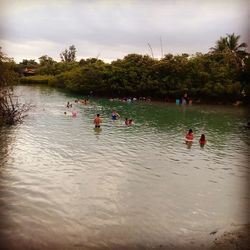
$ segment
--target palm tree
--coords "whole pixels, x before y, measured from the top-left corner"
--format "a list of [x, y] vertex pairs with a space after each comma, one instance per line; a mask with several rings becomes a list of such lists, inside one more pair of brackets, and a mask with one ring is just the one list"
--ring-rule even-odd
[[216, 42], [216, 46], [211, 48], [212, 51], [217, 52], [221, 52], [227, 50], [229, 50], [238, 54], [241, 54], [245, 52], [247, 45], [248, 44], [244, 43], [239, 44], [239, 42], [240, 36], [233, 33], [234, 34], [227, 34], [227, 36], [226, 37], [222, 37]]

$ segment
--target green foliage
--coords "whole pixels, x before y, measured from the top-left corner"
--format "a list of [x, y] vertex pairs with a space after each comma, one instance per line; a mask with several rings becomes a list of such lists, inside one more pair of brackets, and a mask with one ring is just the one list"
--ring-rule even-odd
[[240, 79], [242, 88], [242, 93], [247, 103], [250, 103], [250, 59], [249, 55], [248, 55], [243, 62], [244, 68], [243, 66], [243, 70], [240, 75]]
[[31, 60], [26, 59], [22, 59], [24, 60], [20, 63], [19, 64], [21, 68], [31, 68], [33, 69], [38, 67], [40, 65], [33, 59], [29, 59]]
[[56, 62], [50, 57], [46, 55], [39, 57], [39, 60], [40, 66], [54, 65]]
[[20, 83], [25, 84], [47, 84], [54, 79], [54, 77], [49, 75], [33, 75], [35, 76], [21, 77], [20, 79]]
[[249, 80], [250, 65], [249, 60], [249, 54], [245, 51], [246, 43], [239, 43], [240, 37], [233, 34], [221, 38], [217, 41], [215, 47], [207, 54], [197, 53], [191, 56], [187, 54], [177, 55], [168, 54], [159, 60], [146, 55], [133, 54], [129, 54], [122, 59], [116, 60], [110, 63], [106, 63], [96, 58], [81, 59], [78, 63], [75, 59], [76, 50], [74, 44], [61, 53], [62, 62], [55, 62], [51, 57], [44, 55], [39, 58], [39, 65], [33, 60], [25, 60], [19, 65], [24, 65], [36, 67], [36, 76], [22, 78], [20, 82], [40, 82], [47, 83], [52, 86], [64, 88], [70, 91], [86, 94], [92, 93], [96, 95], [113, 96], [148, 96], [159, 99], [171, 99], [180, 98], [186, 93], [194, 100], [218, 101], [223, 102], [241, 100], [245, 101], [249, 100], [250, 93]]
[[216, 42], [216, 46], [211, 48], [212, 51], [217, 52], [230, 51], [238, 54], [239, 55], [244, 55], [247, 47], [247, 44], [245, 43], [239, 43], [240, 36], [233, 33], [234, 34], [227, 34], [227, 36], [226, 37], [222, 37], [218, 40]]
[[74, 45], [71, 45], [69, 48], [69, 50], [67, 49], [64, 50], [60, 55], [62, 61], [65, 62], [74, 62], [76, 58], [76, 49]]
[[15, 96], [13, 90], [13, 85], [17, 83], [18, 79], [18, 75], [15, 71], [16, 67], [16, 65], [13, 60], [9, 58], [1, 51], [1, 46], [0, 49], [0, 124], [6, 124], [10, 125], [15, 124], [21, 122], [26, 115], [24, 114], [29, 110], [29, 106], [24, 104], [20, 104], [18, 100], [18, 97]]
[[4, 88], [6, 87], [10, 87], [11, 86], [18, 81], [18, 76], [16, 72], [15, 73], [16, 66], [15, 62], [10, 58], [9, 58], [2, 52], [2, 48], [0, 46], [0, 91]]

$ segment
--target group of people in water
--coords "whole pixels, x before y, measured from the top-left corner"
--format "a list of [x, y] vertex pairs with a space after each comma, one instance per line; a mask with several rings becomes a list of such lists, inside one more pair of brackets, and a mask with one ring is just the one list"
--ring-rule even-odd
[[[101, 122], [102, 124], [102, 118], [101, 120], [100, 114], [97, 114], [94, 120], [95, 128], [100, 128]], [[114, 110], [113, 109], [111, 116], [112, 121], [114, 121], [120, 118], [121, 117], [119, 113], [118, 113]], [[125, 118], [125, 122], [124, 120], [125, 125], [129, 126], [133, 124], [133, 120], [131, 119]]]
[[[75, 103], [78, 103], [86, 105], [90, 102], [89, 101], [88, 99], [77, 99], [76, 98]], [[73, 107], [73, 104], [69, 102], [67, 102], [66, 107], [69, 109]], [[77, 111], [72, 111], [72, 117], [76, 117], [77, 115]], [[67, 113], [65, 110], [64, 115], [67, 115]]]
[[[192, 129], [188, 129], [190, 130], [186, 133], [185, 140], [187, 145], [189, 146], [192, 144], [194, 137], [194, 135]], [[95, 128], [99, 128], [101, 127], [102, 119], [100, 116], [100, 114], [97, 114], [93, 121]], [[121, 118], [120, 114], [115, 110], [113, 110], [111, 116], [111, 120], [114, 121], [119, 119], [120, 118]], [[207, 141], [205, 135], [206, 134], [202, 134], [199, 140], [199, 143], [201, 147], [204, 147]], [[133, 119], [125, 118], [124, 124], [127, 126], [131, 126], [133, 123]], [[89, 101], [88, 99], [82, 99], [78, 100], [75, 100], [75, 103], [81, 103], [86, 105], [90, 102]], [[72, 117], [76, 117], [77, 116], [77, 112], [76, 111], [72, 111]], [[72, 108], [72, 104], [69, 102], [68, 101], [66, 107], [68, 108]], [[68, 113], [64, 112], [65, 115]]]
[[[94, 117], [94, 122], [95, 128], [100, 128], [102, 121], [102, 117], [101, 119], [100, 114], [97, 114], [95, 118]], [[121, 116], [120, 115], [116, 110], [113, 110], [111, 116], [112, 121], [118, 120]], [[89, 101], [88, 99], [78, 99], [74, 101], [76, 102], [74, 103], [81, 103], [85, 105], [86, 105], [90, 102]], [[131, 119], [125, 118], [124, 124], [128, 126], [132, 125], [133, 123], [133, 119]], [[73, 107], [72, 103], [68, 102], [67, 102], [66, 106], [68, 109]], [[77, 115], [77, 111], [72, 111], [72, 117], [76, 117]], [[67, 115], [67, 113], [65, 110], [64, 115]]]
[[[189, 145], [193, 142], [194, 136], [192, 129], [189, 129], [189, 130], [186, 134], [185, 138], [187, 146], [188, 145]], [[199, 140], [199, 143], [201, 147], [204, 147], [207, 141], [205, 135], [206, 134], [202, 134]]]
[[110, 101], [116, 101], [127, 102], [138, 101], [151, 102], [151, 97], [138, 97], [140, 98], [132, 97], [124, 97], [122, 98], [109, 98]]

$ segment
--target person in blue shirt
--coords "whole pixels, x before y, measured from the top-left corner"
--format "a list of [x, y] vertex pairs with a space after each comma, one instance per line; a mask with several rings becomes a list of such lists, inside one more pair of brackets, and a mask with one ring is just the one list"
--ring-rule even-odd
[[112, 120], [117, 120], [120, 116], [114, 109], [112, 112]]

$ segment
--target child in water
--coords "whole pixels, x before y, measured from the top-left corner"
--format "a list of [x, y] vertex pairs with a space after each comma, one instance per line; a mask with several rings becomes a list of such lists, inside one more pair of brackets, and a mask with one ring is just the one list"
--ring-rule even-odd
[[192, 129], [189, 129], [189, 130], [186, 135], [186, 140], [188, 141], [192, 141], [194, 137]]
[[199, 141], [201, 148], [202, 146], [203, 148], [206, 143], [206, 139], [204, 134], [202, 134]]
[[129, 125], [129, 121], [128, 118], [125, 118], [125, 125]]

